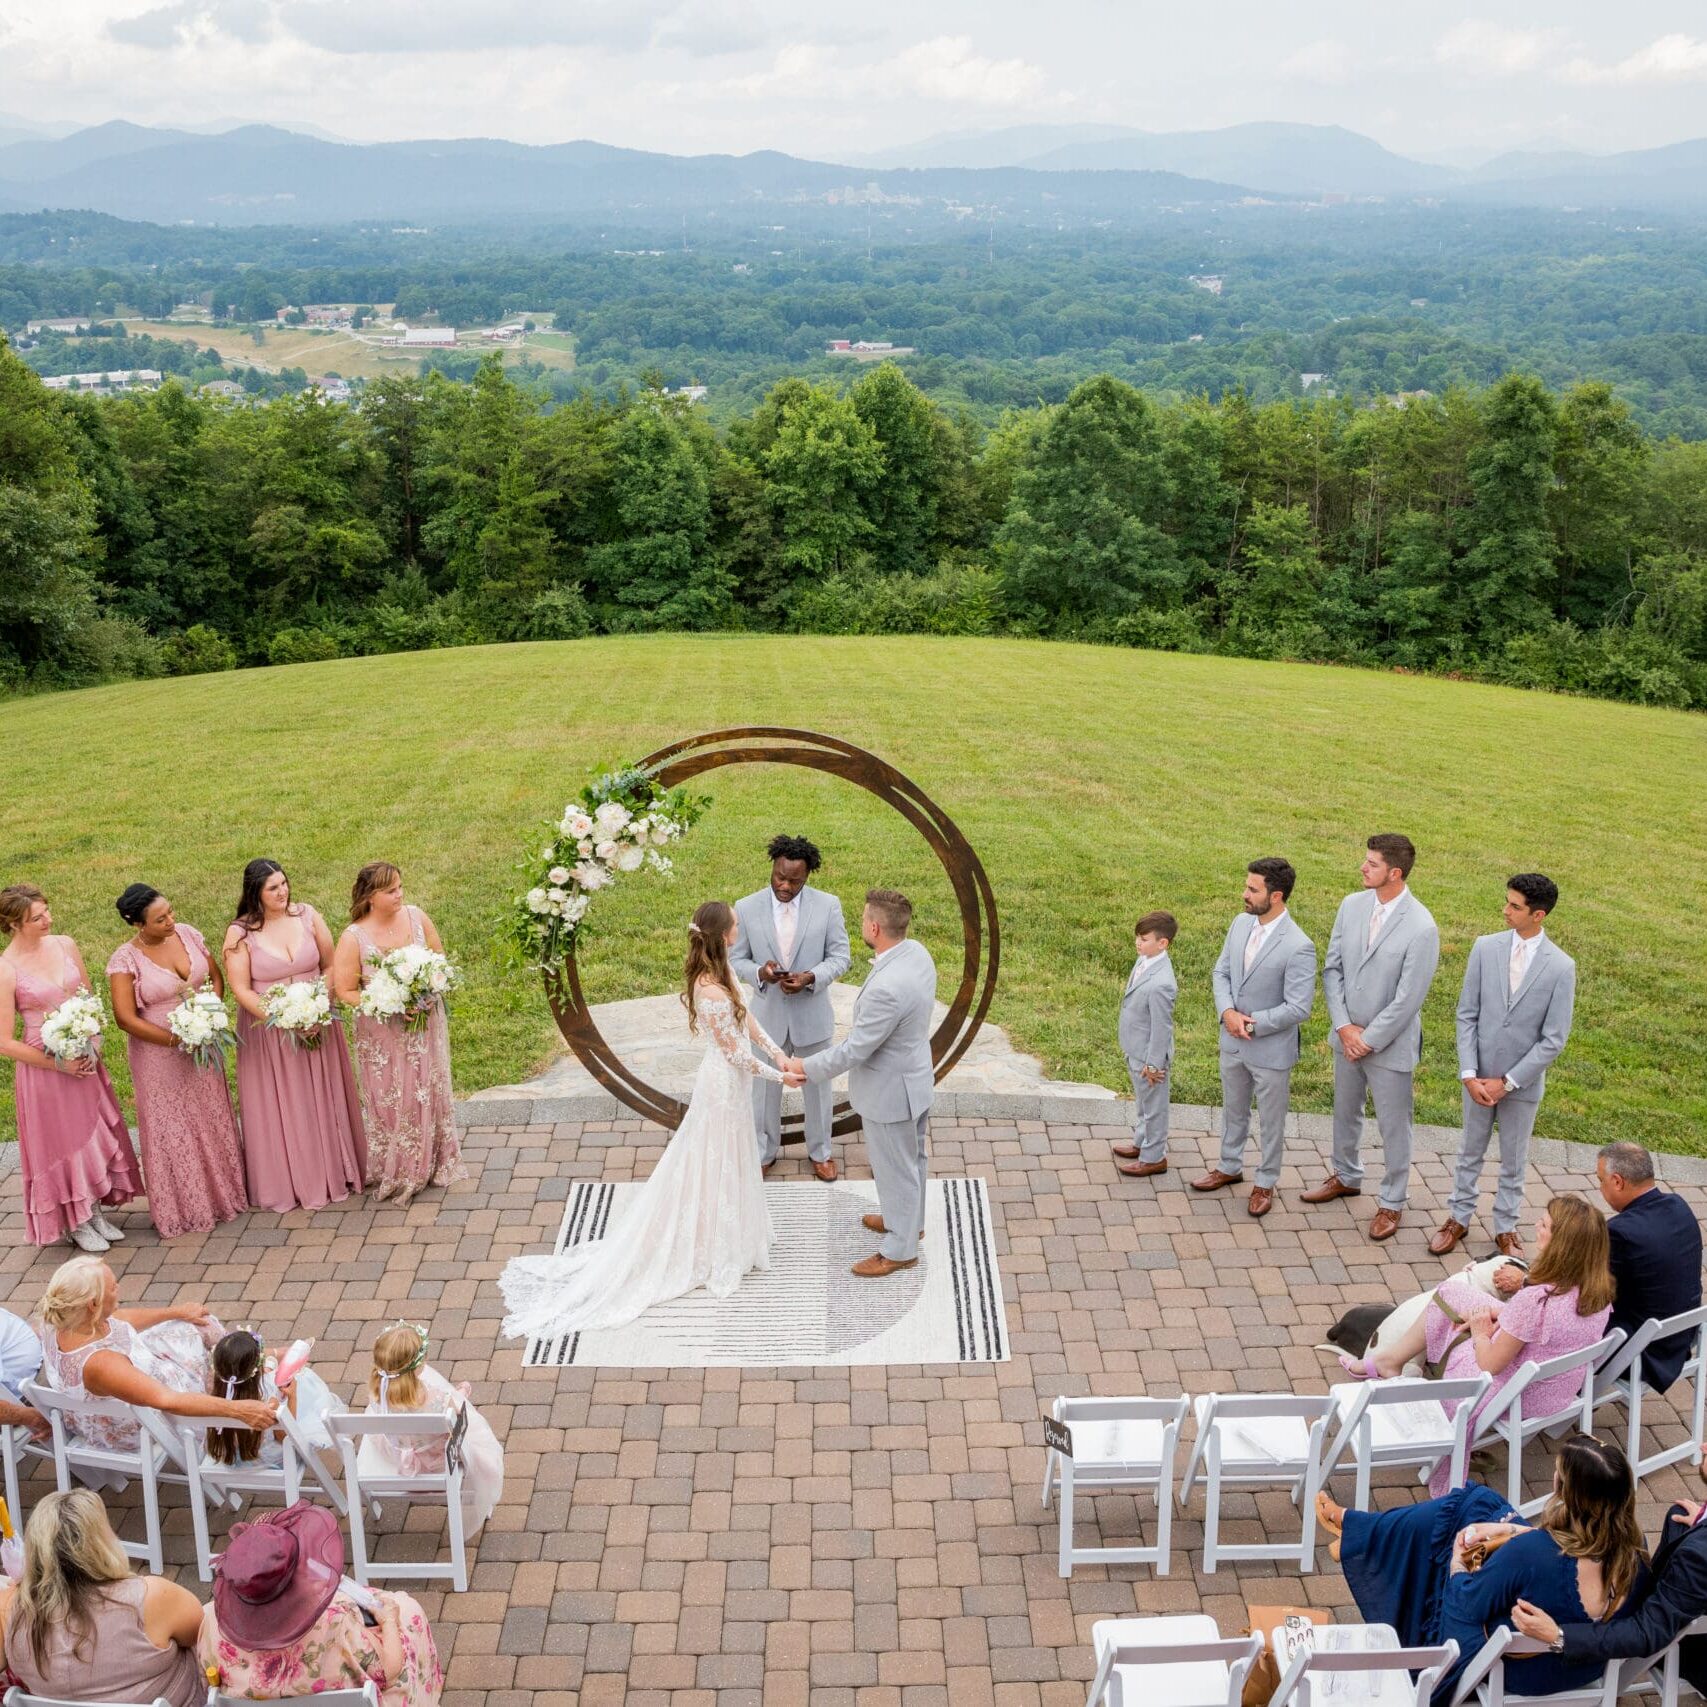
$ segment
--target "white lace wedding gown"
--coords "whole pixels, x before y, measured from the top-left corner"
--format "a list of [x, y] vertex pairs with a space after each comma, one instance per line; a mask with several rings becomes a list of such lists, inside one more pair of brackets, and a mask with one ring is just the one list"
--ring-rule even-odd
[[780, 1051], [748, 1013], [743, 1029], [726, 994], [703, 988], [696, 995], [697, 1016], [709, 1036], [685, 1117], [638, 1196], [602, 1238], [557, 1255], [520, 1257], [508, 1264], [499, 1280], [507, 1308], [504, 1335], [548, 1338], [578, 1330], [620, 1327], [653, 1306], [703, 1287], [715, 1297], [729, 1297], [750, 1270], [768, 1268], [773, 1229], [763, 1190], [749, 1081], [754, 1075], [780, 1081], [781, 1072], [745, 1047], [748, 1036], [775, 1057]]

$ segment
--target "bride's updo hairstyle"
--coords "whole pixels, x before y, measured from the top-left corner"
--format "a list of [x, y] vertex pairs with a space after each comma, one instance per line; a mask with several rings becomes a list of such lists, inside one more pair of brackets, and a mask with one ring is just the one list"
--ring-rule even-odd
[[689, 944], [684, 966], [685, 989], [682, 997], [688, 1013], [690, 1032], [697, 1032], [696, 988], [701, 978], [712, 978], [729, 993], [738, 1025], [744, 1024], [746, 1012], [739, 986], [729, 966], [726, 936], [735, 919], [734, 909], [725, 901], [713, 900], [700, 904], [688, 926]]

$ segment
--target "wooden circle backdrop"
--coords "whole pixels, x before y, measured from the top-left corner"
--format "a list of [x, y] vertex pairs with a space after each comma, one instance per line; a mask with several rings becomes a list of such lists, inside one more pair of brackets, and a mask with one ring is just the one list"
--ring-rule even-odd
[[[866, 790], [896, 810], [918, 831], [943, 865], [959, 905], [962, 928], [961, 976], [946, 1015], [930, 1040], [936, 1077], [939, 1082], [966, 1052], [989, 1010], [998, 977], [1000, 938], [993, 892], [981, 862], [954, 822], [916, 784], [872, 753], [829, 736], [787, 728], [755, 727], [706, 732], [668, 746], [639, 762], [663, 787], [674, 787], [721, 767], [754, 763], [794, 764], [836, 776]], [[624, 1064], [601, 1035], [581, 988], [573, 950], [558, 971], [545, 973], [546, 991], [561, 1035], [583, 1065], [602, 1086], [643, 1117], [674, 1130], [686, 1112], [684, 1103], [644, 1081]], [[839, 1135], [859, 1128], [859, 1118], [844, 1100], [835, 1105], [832, 1131]], [[784, 1142], [803, 1142], [804, 1115], [794, 1112], [783, 1119]]]

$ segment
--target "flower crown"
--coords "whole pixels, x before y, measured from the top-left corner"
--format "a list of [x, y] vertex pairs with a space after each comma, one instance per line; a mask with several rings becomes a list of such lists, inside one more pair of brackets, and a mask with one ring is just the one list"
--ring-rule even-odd
[[420, 1342], [419, 1349], [413, 1358], [397, 1373], [402, 1374], [414, 1373], [425, 1364], [430, 1344], [430, 1337], [425, 1325], [410, 1322], [403, 1318], [399, 1318], [389, 1326], [393, 1328], [408, 1328], [416, 1334]]

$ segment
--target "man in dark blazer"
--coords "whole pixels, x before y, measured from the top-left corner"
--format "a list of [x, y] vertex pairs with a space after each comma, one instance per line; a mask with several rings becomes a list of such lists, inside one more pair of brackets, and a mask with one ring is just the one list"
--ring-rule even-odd
[[[1601, 1194], [1614, 1212], [1608, 1223], [1611, 1267], [1617, 1291], [1608, 1328], [1620, 1328], [1630, 1337], [1650, 1318], [1664, 1319], [1698, 1308], [1702, 1301], [1702, 1234], [1695, 1214], [1680, 1195], [1662, 1190], [1656, 1182], [1652, 1154], [1635, 1142], [1614, 1142], [1598, 1152], [1597, 1173]], [[1642, 1374], [1647, 1385], [1662, 1393], [1676, 1381], [1690, 1353], [1694, 1335], [1683, 1332], [1655, 1342], [1642, 1352]]]

